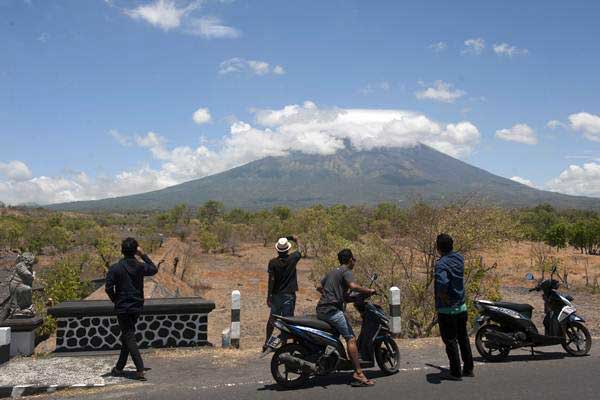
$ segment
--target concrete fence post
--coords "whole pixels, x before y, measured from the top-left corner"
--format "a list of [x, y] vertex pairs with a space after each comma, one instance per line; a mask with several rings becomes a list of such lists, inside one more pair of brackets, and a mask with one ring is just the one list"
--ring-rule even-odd
[[11, 333], [11, 327], [0, 327], [0, 365], [8, 361], [10, 357]]
[[401, 302], [400, 289], [394, 286], [390, 288], [390, 305], [391, 327], [391, 331], [394, 336], [399, 336], [401, 332], [401, 327], [400, 300]]
[[239, 348], [240, 344], [240, 318], [241, 300], [241, 296], [240, 291], [234, 290], [231, 295], [232, 300], [231, 319], [230, 340], [231, 346], [235, 348]]

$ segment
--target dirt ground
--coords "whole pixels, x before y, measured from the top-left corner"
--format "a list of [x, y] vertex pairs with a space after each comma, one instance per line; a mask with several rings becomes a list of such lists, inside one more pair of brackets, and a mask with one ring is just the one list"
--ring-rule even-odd
[[[231, 292], [238, 289], [241, 293], [242, 299], [241, 315], [242, 347], [246, 349], [259, 349], [264, 340], [265, 327], [269, 312], [266, 303], [268, 261], [276, 255], [275, 250], [257, 243], [244, 243], [235, 255], [227, 254], [204, 254], [195, 242], [184, 243], [175, 238], [169, 238], [162, 247], [150, 256], [156, 263], [164, 259], [160, 273], [146, 282], [146, 297], [173, 297], [176, 293], [180, 296], [201, 296], [215, 302], [216, 308], [209, 316], [208, 340], [216, 346], [221, 346], [221, 332], [230, 325]], [[543, 317], [543, 303], [540, 293], [526, 292], [534, 284], [524, 279], [526, 272], [533, 272], [538, 279], [540, 273], [532, 267], [530, 252], [532, 243], [513, 243], [501, 252], [490, 252], [482, 254], [485, 263], [490, 265], [497, 261], [497, 271], [501, 280], [503, 300], [531, 304], [535, 307], [534, 318], [540, 325]], [[550, 255], [560, 258], [570, 271], [569, 280], [574, 286], [563, 291], [572, 294], [579, 313], [584, 316], [593, 335], [600, 336], [600, 293], [594, 294], [585, 289], [584, 269], [587, 260], [588, 274], [592, 277], [600, 275], [600, 256], [583, 256], [572, 249], [565, 249]], [[314, 259], [301, 259], [298, 265], [299, 290], [296, 311], [297, 315], [314, 314], [318, 295], [310, 278], [310, 273]], [[101, 288], [89, 298], [105, 298], [104, 290]], [[175, 256], [179, 258], [178, 267], [174, 268]], [[51, 351], [48, 346], [39, 346], [45, 351]]]
[[[267, 285], [267, 266], [270, 259], [276, 256], [274, 248], [263, 246], [259, 244], [243, 244], [238, 252], [238, 255], [222, 254], [211, 255], [202, 253], [199, 248], [192, 246], [190, 253], [189, 262], [182, 277], [189, 285], [199, 290], [202, 297], [215, 301], [216, 309], [209, 315], [209, 341], [216, 345], [220, 345], [222, 331], [230, 325], [231, 292], [238, 289], [241, 293], [241, 328], [242, 346], [248, 346], [257, 347], [264, 342], [265, 328], [269, 313], [266, 303]], [[314, 308], [318, 299], [318, 294], [309, 278], [310, 271], [313, 263], [312, 259], [302, 259], [298, 265], [298, 277], [300, 289], [297, 295], [296, 315], [314, 314]]]
[[[231, 291], [240, 290], [242, 297], [241, 322], [243, 346], [258, 347], [264, 340], [264, 329], [268, 316], [268, 309], [266, 305], [267, 277], [266, 269], [269, 259], [275, 256], [274, 249], [257, 244], [243, 244], [236, 255], [225, 254], [211, 255], [202, 253], [198, 247], [193, 245], [189, 248], [188, 261], [182, 279], [192, 287], [197, 288], [202, 296], [215, 301], [217, 308], [210, 314], [209, 331], [209, 340], [216, 345], [220, 345], [222, 330], [229, 326], [230, 316]], [[530, 243], [513, 243], [500, 253], [495, 252], [482, 255], [487, 264], [498, 263], [497, 272], [500, 276], [502, 287], [502, 294], [505, 301], [529, 303], [535, 307], [535, 319], [540, 324], [543, 317], [543, 303], [540, 293], [528, 293], [527, 289], [532, 286], [532, 282], [526, 281], [524, 277], [527, 272], [533, 272], [538, 279], [539, 273], [531, 268]], [[560, 258], [569, 269], [569, 280], [574, 287], [562, 290], [573, 295], [579, 313], [587, 318], [589, 327], [594, 335], [600, 335], [600, 294], [592, 294], [584, 288], [584, 269], [586, 259], [588, 264], [588, 274], [592, 277], [600, 274], [600, 256], [583, 256], [572, 249], [565, 249], [549, 255]], [[314, 259], [302, 259], [298, 265], [300, 290], [298, 294], [297, 315], [314, 314], [314, 308], [318, 299], [318, 295], [309, 276]]]

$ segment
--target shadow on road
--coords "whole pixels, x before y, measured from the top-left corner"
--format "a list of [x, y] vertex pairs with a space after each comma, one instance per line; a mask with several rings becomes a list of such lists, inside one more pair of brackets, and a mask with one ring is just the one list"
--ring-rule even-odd
[[424, 364], [427, 366], [438, 370], [438, 372], [429, 373], [426, 375], [426, 379], [428, 383], [433, 384], [441, 384], [443, 381], [448, 380], [447, 376], [449, 375], [450, 371], [446, 368], [436, 365], [428, 363]]
[[[335, 385], [349, 385], [352, 381], [352, 373], [338, 373], [325, 376], [320, 376], [311, 379], [302, 387], [295, 389], [288, 389], [275, 384], [266, 385], [263, 387], [256, 390], [260, 391], [295, 391], [317, 387], [326, 388]], [[376, 379], [388, 376], [391, 376], [381, 371], [370, 371], [364, 370], [365, 373], [369, 379]]]
[[[509, 355], [505, 360], [494, 362], [492, 363], [505, 363], [519, 361], [544, 361], [562, 359], [570, 356], [566, 353], [562, 352], [544, 352], [534, 351], [533, 355], [530, 353], [514, 355]], [[474, 360], [478, 362], [485, 362], [490, 363], [481, 357], [475, 357]]]
[[[139, 380], [137, 377], [137, 372], [134, 370], [123, 370], [122, 373], [121, 373], [116, 376], [111, 373], [113, 372], [108, 372], [104, 374], [101, 375], [101, 377], [106, 378], [111, 377], [115, 377], [133, 380]], [[152, 370], [152, 368], [147, 367], [143, 369], [145, 372], [148, 371]]]

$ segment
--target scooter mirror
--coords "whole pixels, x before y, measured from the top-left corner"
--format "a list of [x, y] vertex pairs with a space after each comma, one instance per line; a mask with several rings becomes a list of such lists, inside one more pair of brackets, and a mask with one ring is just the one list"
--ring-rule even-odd
[[372, 277], [372, 281], [376, 281], [378, 278], [378, 274], [376, 273], [374, 273]]
[[531, 273], [527, 273], [526, 275], [526, 279], [529, 281], [533, 281], [535, 279], [533, 274]]

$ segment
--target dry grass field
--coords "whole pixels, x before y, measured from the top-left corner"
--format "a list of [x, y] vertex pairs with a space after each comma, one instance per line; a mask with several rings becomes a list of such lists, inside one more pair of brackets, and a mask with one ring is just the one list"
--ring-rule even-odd
[[[268, 310], [266, 304], [267, 280], [267, 262], [276, 255], [273, 247], [264, 247], [260, 244], [248, 243], [241, 245], [237, 255], [223, 254], [205, 254], [193, 242], [187, 249], [186, 263], [180, 271], [182, 280], [197, 291], [201, 296], [215, 301], [217, 307], [210, 317], [209, 340], [218, 346], [221, 339], [221, 331], [228, 326], [230, 317], [230, 296], [232, 290], [239, 290], [242, 295], [242, 342], [244, 346], [258, 347], [264, 339], [264, 327], [268, 317]], [[540, 273], [533, 268], [530, 254], [532, 243], [523, 242], [507, 245], [501, 252], [492, 252], [481, 254], [487, 264], [497, 263], [496, 273], [500, 276], [503, 299], [507, 301], [531, 303], [536, 309], [536, 319], [541, 322], [543, 304], [540, 293], [528, 293], [527, 289], [533, 285], [523, 277], [530, 271], [539, 277]], [[593, 334], [600, 335], [600, 294], [592, 294], [584, 288], [585, 282], [585, 260], [588, 264], [588, 275], [595, 277], [600, 275], [600, 256], [583, 256], [571, 249], [564, 249], [557, 253], [555, 249], [550, 256], [558, 257], [569, 270], [570, 289], [561, 289], [574, 295], [579, 312], [586, 317]], [[299, 282], [300, 290], [298, 294], [297, 314], [313, 314], [318, 297], [314, 284], [310, 279], [310, 271], [315, 259], [301, 259], [299, 266]]]

